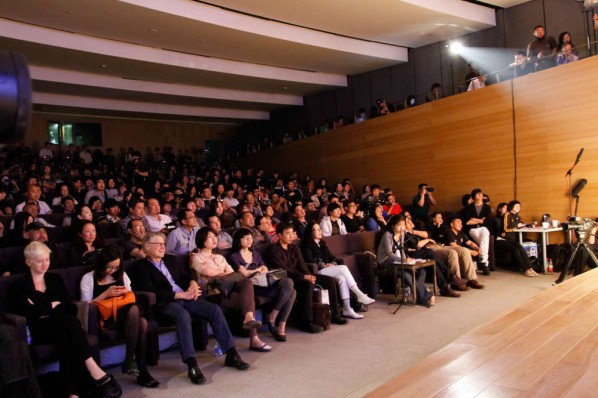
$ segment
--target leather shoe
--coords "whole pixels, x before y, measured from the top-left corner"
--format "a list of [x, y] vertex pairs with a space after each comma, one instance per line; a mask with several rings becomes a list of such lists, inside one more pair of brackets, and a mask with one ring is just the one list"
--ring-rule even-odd
[[309, 333], [316, 334], [324, 331], [324, 329], [323, 327], [318, 325], [311, 322], [307, 323], [300, 329], [302, 330]]
[[463, 291], [467, 291], [468, 289], [468, 288], [467, 284], [452, 284], [451, 286], [452, 290]]
[[111, 374], [107, 374], [100, 379], [96, 381], [97, 396], [101, 398], [119, 398], [122, 394], [122, 390], [119, 384]]
[[231, 353], [227, 354], [225, 361], [225, 366], [237, 368], [239, 370], [247, 370], [250, 366], [251, 365], [247, 363], [242, 360], [240, 356], [237, 352], [233, 352], [235, 353]]
[[490, 275], [490, 270], [488, 266], [484, 266], [483, 265], [482, 270], [483, 275], [487, 276]]
[[481, 284], [476, 280], [472, 279], [467, 282], [467, 286], [468, 286], [474, 289], [483, 289], [484, 287], [485, 286]]
[[346, 319], [339, 315], [335, 314], [331, 316], [331, 323], [333, 323], [339, 325], [343, 325], [347, 323], [348, 322], [347, 319]]
[[206, 379], [199, 368], [199, 367], [195, 366], [188, 369], [188, 376], [192, 383], [197, 385], [205, 383]]
[[443, 296], [448, 297], [452, 297], [457, 298], [461, 296], [459, 293], [452, 289], [448, 288], [447, 289], [442, 291], [441, 294]]
[[358, 303], [358, 305], [354, 307], [354, 310], [357, 312], [367, 312], [369, 307], [361, 303]]
[[287, 341], [286, 335], [279, 334], [274, 324], [268, 322], [267, 325], [270, 333], [276, 341], [283, 342]]
[[257, 328], [261, 327], [262, 323], [261, 322], [254, 319], [252, 320], [250, 320], [243, 323], [242, 328], [245, 330], [250, 330], [254, 328]]
[[136, 383], [141, 386], [143, 387], [150, 388], [156, 388], [160, 384], [159, 381], [155, 380], [149, 373], [145, 374], [141, 373], [137, 378]]

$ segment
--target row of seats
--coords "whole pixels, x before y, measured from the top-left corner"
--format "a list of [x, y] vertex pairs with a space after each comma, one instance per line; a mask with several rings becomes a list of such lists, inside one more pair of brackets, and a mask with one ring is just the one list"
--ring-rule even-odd
[[[93, 350], [94, 358], [100, 363], [100, 350], [124, 343], [123, 337], [118, 330], [100, 331], [98, 312], [96, 306], [78, 301], [80, 297], [79, 283], [83, 275], [93, 268], [88, 266], [80, 266], [48, 271], [61, 274], [65, 281], [69, 294], [75, 301], [79, 309], [78, 316], [88, 334], [88, 339]], [[364, 269], [364, 265], [370, 267], [369, 257], [364, 252], [374, 250], [375, 236], [373, 232], [359, 233], [333, 236], [324, 238], [333, 253], [345, 262], [358, 282], [364, 287], [364, 281], [373, 286], [373, 282], [367, 279], [371, 273]], [[156, 300], [155, 294], [148, 292], [135, 292], [138, 304], [144, 309], [144, 313], [149, 322], [148, 351], [147, 356], [148, 364], [157, 364], [159, 357], [159, 334], [173, 331], [173, 326], [169, 319], [158, 319], [151, 309]], [[25, 318], [11, 313], [9, 293], [12, 285], [19, 276], [0, 277], [0, 313], [4, 313], [17, 328], [19, 336], [25, 342], [27, 337], [26, 322]], [[55, 347], [48, 345], [30, 346], [32, 359], [37, 366], [57, 361], [57, 353]], [[240, 300], [238, 294], [233, 293], [230, 297], [212, 296], [203, 298], [220, 304], [228, 315], [238, 312]], [[208, 337], [206, 321], [199, 321], [194, 324], [194, 336], [196, 350], [206, 350]], [[242, 318], [238, 316], [226, 316], [234, 334], [242, 333]], [[179, 267], [187, 268], [189, 264], [189, 255], [176, 255], [176, 260]], [[142, 272], [136, 269], [134, 261], [125, 261], [123, 267], [129, 273]], [[258, 308], [264, 308], [272, 301], [268, 297], [256, 298]], [[265, 256], [269, 245], [257, 245], [255, 249]], [[227, 250], [222, 253], [226, 257], [231, 252]]]

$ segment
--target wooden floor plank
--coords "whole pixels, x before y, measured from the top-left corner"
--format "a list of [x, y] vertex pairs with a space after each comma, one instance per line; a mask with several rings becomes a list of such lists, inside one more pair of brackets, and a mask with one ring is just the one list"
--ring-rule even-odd
[[431, 355], [371, 393], [367, 397], [505, 397], [598, 396], [598, 334], [598, 270], [593, 270], [554, 286], [494, 320], [467, 333], [443, 349]]

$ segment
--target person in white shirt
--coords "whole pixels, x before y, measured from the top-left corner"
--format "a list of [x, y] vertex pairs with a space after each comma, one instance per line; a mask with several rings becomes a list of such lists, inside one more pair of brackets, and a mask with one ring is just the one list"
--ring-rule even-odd
[[53, 159], [53, 153], [51, 149], [51, 144], [49, 141], [45, 142], [44, 148], [40, 149], [39, 153], [39, 157], [43, 160], [49, 160]]
[[30, 202], [36, 202], [39, 207], [39, 215], [51, 214], [52, 213], [51, 209], [46, 202], [40, 200], [41, 194], [41, 186], [34, 184], [32, 184], [27, 186], [25, 195], [27, 199], [21, 203], [17, 205], [15, 209], [15, 213], [21, 212], [26, 204]]
[[150, 226], [150, 232], [161, 232], [165, 230], [167, 224], [171, 224], [172, 220], [169, 216], [164, 214], [160, 214], [160, 202], [155, 198], [151, 198], [146, 201], [147, 214], [146, 217], [148, 222]]
[[323, 237], [334, 235], [342, 235], [347, 234], [346, 228], [342, 220], [340, 219], [341, 213], [340, 205], [337, 203], [330, 203], [327, 208], [328, 216], [324, 216], [320, 224], [322, 231]]
[[92, 163], [93, 161], [92, 155], [87, 146], [84, 146], [82, 150], [79, 154], [79, 158], [83, 164], [87, 165]]

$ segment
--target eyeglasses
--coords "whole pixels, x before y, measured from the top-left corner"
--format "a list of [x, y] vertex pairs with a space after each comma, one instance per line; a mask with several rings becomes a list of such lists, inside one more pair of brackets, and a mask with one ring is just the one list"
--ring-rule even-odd
[[120, 266], [105, 266], [105, 269], [109, 270], [116, 271], [120, 269]]
[[163, 242], [147, 242], [147, 244], [151, 244], [160, 246], [161, 247], [165, 247], [165, 243]]

